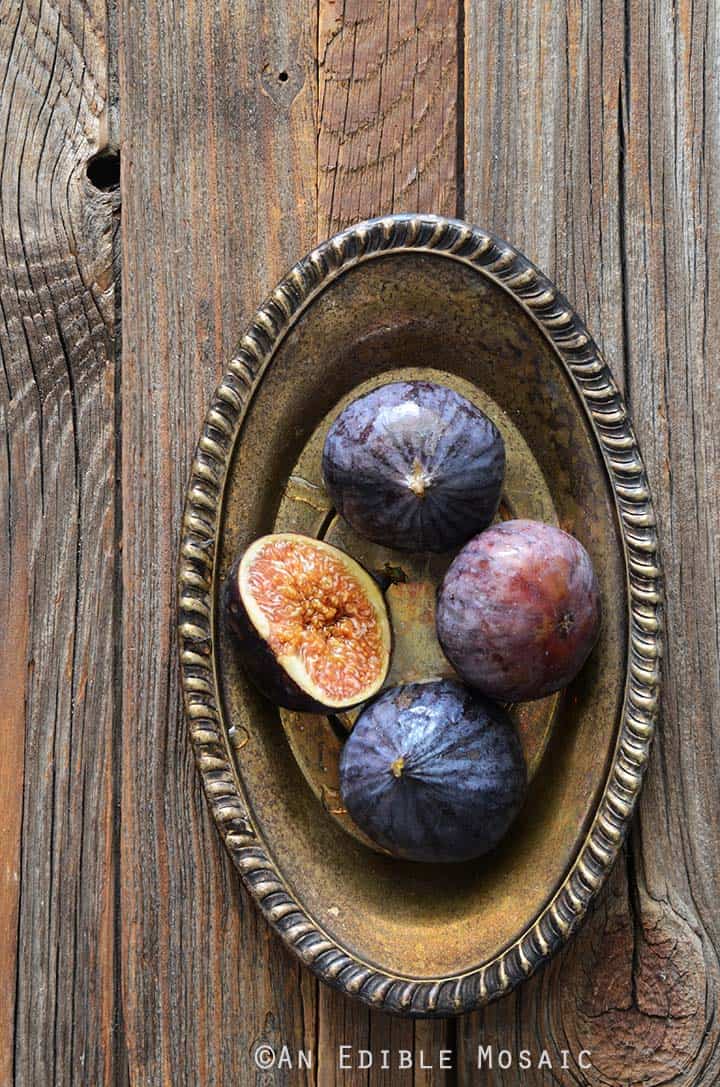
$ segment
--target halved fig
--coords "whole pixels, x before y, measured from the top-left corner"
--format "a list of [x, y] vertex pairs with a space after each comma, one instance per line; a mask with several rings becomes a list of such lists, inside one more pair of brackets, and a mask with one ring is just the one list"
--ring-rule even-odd
[[387, 674], [390, 659], [391, 633], [386, 604], [377, 583], [352, 557], [322, 541], [289, 532], [261, 537], [250, 546], [232, 568], [225, 586], [225, 603], [231, 626], [243, 648], [243, 663], [250, 678], [269, 699], [281, 706], [298, 711], [336, 712], [364, 702], [380, 689]]

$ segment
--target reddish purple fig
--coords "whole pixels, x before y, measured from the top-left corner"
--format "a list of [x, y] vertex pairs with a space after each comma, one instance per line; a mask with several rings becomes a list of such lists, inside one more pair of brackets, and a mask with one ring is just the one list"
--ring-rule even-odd
[[463, 680], [492, 698], [511, 702], [538, 699], [566, 686], [576, 676], [597, 640], [600, 626], [599, 588], [589, 555], [576, 538], [553, 526], [526, 520], [502, 522], [471, 540], [459, 553], [448, 570], [438, 597], [437, 633], [446, 656]]

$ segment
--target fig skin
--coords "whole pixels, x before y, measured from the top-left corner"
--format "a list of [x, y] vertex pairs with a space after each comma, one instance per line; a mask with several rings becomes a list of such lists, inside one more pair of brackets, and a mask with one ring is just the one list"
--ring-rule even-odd
[[452, 679], [404, 685], [386, 690], [362, 712], [344, 747], [340, 764], [341, 797], [353, 820], [370, 838], [393, 855], [414, 861], [440, 863], [468, 861], [486, 853], [500, 842], [521, 808], [527, 789], [527, 771], [518, 733], [503, 709]]
[[601, 618], [599, 588], [589, 555], [579, 541], [564, 531], [546, 524], [525, 520], [511, 520], [495, 526], [466, 544], [450, 566], [440, 589], [437, 611], [437, 633], [444, 653], [463, 680], [493, 699], [509, 702], [539, 699], [568, 685], [580, 671], [598, 638]]
[[[364, 693], [357, 700], [344, 702], [340, 705], [328, 703], [314, 697], [292, 678], [277, 658], [273, 650], [256, 628], [242, 595], [239, 572], [247, 551], [237, 557], [221, 588], [221, 606], [240, 651], [243, 668], [248, 677], [260, 692], [276, 705], [299, 712], [318, 713], [336, 713], [366, 701], [369, 695]], [[392, 646], [392, 632], [382, 593], [371, 575], [349, 556], [344, 556], [364, 575], [377, 594], [376, 601], [382, 601], [385, 626], [384, 641], [388, 659], [379, 684], [387, 674]], [[313, 538], [294, 534], [280, 534], [308, 544], [315, 545], [340, 555], [339, 550]], [[260, 538], [264, 541], [274, 538], [269, 536]]]
[[378, 543], [398, 550], [443, 552], [458, 546], [491, 523], [498, 507], [505, 470], [505, 449], [500, 432], [486, 415], [454, 390], [424, 380], [389, 383], [361, 396], [347, 406], [330, 427], [323, 450], [322, 467], [326, 488], [337, 510], [358, 533]]

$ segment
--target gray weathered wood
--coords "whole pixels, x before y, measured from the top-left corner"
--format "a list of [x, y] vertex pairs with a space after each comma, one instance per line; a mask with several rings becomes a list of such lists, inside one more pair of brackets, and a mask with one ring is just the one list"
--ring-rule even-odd
[[196, 6], [129, 2], [120, 5], [123, 184], [123, 372], [122, 389], [124, 706], [122, 751], [121, 910], [124, 1009], [131, 1080], [144, 1085], [242, 1084], [256, 1081], [252, 1055], [255, 1042], [300, 1047], [315, 1016], [315, 993], [244, 894], [210, 819], [195, 770], [179, 699], [175, 635], [175, 577], [182, 503], [192, 452], [210, 394], [226, 367], [250, 313], [295, 257], [313, 245], [315, 225], [315, 13], [309, 4], [222, 3]]
[[[389, 212], [421, 210], [453, 215], [456, 209], [457, 113], [459, 73], [457, 4], [433, 0], [360, 3], [355, 0], [320, 0], [318, 60], [318, 238], [324, 237], [356, 221]], [[398, 1050], [438, 1049], [452, 1045], [455, 1024], [418, 1025], [366, 1010], [324, 987], [321, 992], [317, 1060], [319, 1083], [349, 1085], [386, 1082], [389, 1075], [397, 1085], [426, 1083], [427, 1073], [416, 1068], [402, 1071], [397, 1068]], [[339, 1047], [344, 1044], [372, 1051], [375, 1062], [371, 1070], [338, 1068]], [[392, 1052], [392, 1072], [377, 1067], [383, 1048]], [[435, 1082], [444, 1082], [444, 1073], [438, 1073]]]
[[[492, 1084], [711, 1084], [717, 1077], [718, 894], [717, 775], [719, 753], [718, 546], [720, 491], [717, 429], [719, 384], [711, 377], [717, 324], [717, 270], [711, 260], [720, 240], [713, 197], [718, 183], [718, 11], [712, 4], [659, 2], [498, 5], [477, 1], [470, 6], [467, 23], [466, 148], [466, 215], [513, 241], [549, 272], [584, 313], [628, 397], [645, 456], [658, 514], [667, 580], [668, 645], [661, 732], [628, 851], [585, 929], [549, 967], [516, 995], [461, 1025], [461, 1074]], [[573, 1060], [568, 1071], [487, 1071], [477, 1079], [476, 1044], [481, 1038], [512, 1050], [547, 1048], [557, 1065], [561, 1048], [592, 1050], [591, 1067], [581, 1072]]]
[[61, 8], [37, 3], [3, 4], [0, 13], [0, 354], [3, 368], [0, 401], [3, 434], [0, 475], [3, 542], [0, 552], [0, 620], [4, 685], [0, 726], [0, 788], [2, 799], [0, 914], [0, 1080], [3, 1084], [110, 1083], [123, 1081], [123, 1041], [115, 956], [117, 863], [114, 663], [117, 638], [116, 586], [113, 214], [117, 194], [97, 192], [85, 178], [85, 164], [107, 142], [109, 130], [108, 31], [105, 3], [71, 1]]
[[390, 211], [432, 211], [453, 215], [456, 204], [458, 58], [458, 9], [456, 0], [411, 0], [365, 3], [360, 0], [319, 0], [318, 234], [323, 238], [353, 222]]

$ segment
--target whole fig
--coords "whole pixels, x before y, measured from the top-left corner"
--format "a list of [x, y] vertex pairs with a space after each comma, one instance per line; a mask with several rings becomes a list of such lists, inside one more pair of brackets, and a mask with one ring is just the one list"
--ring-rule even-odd
[[360, 716], [344, 747], [340, 765], [341, 797], [353, 820], [372, 839], [396, 856], [416, 861], [445, 862], [470, 860], [487, 852], [499, 842], [518, 813], [525, 795], [527, 774], [521, 745], [513, 724], [503, 709], [452, 680], [410, 684], [385, 690]]
[[600, 601], [598, 585], [589, 554], [576, 538], [554, 526], [526, 520], [512, 520], [497, 525], [470, 541], [458, 554], [446, 573], [438, 598], [437, 630], [440, 643], [451, 664], [465, 681], [492, 698], [511, 702], [538, 699], [569, 684], [583, 665], [598, 637], [600, 626]]
[[324, 446], [322, 464], [326, 488], [338, 511], [358, 533], [388, 547], [409, 551], [446, 551], [460, 544], [491, 523], [499, 503], [505, 467], [504, 442], [492, 420], [455, 390], [426, 381], [403, 381], [381, 386], [351, 402], [331, 425]]

